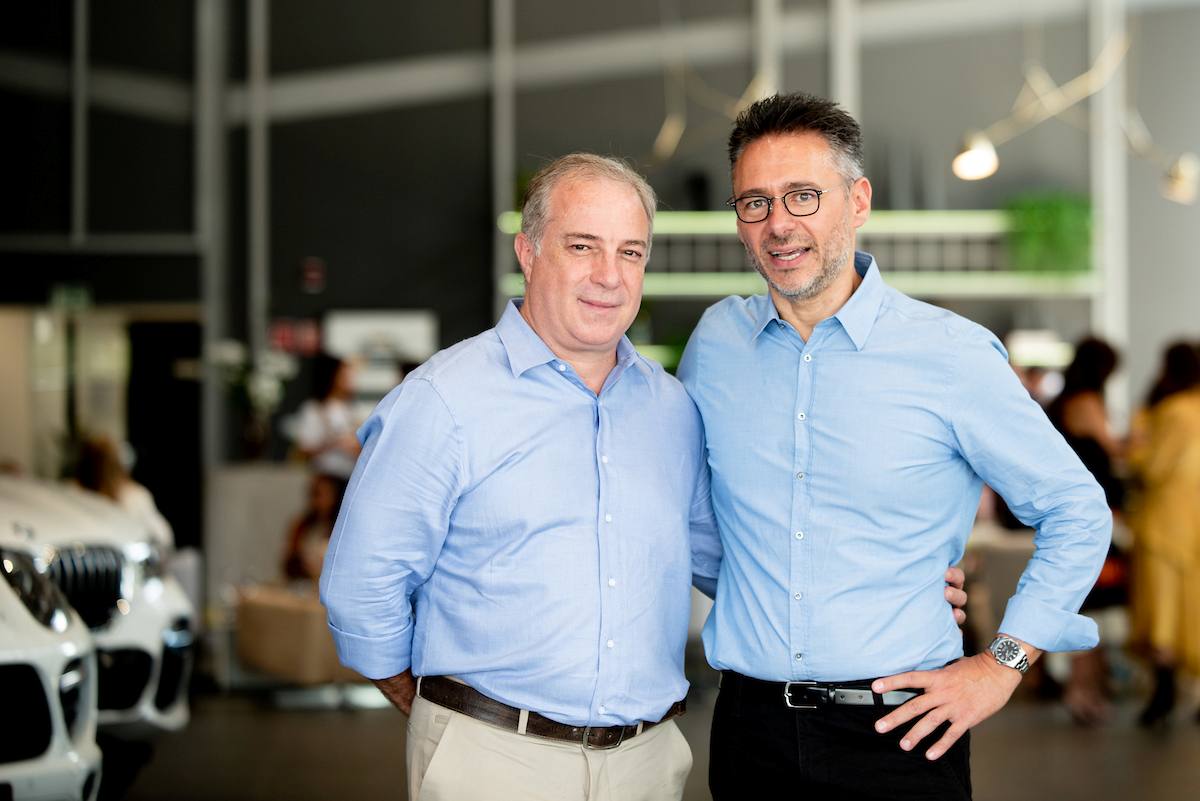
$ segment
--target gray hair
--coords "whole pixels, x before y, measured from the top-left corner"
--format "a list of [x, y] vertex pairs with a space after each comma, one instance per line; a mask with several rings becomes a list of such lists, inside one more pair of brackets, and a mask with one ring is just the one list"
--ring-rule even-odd
[[[540, 252], [541, 240], [549, 220], [549, 204], [554, 188], [564, 179], [604, 178], [629, 185], [636, 192], [648, 219], [651, 239], [657, 202], [655, 193], [645, 179], [623, 160], [584, 152], [576, 152], [559, 157], [542, 168], [531, 180], [526, 191], [522, 207], [521, 231], [533, 242], [535, 252]], [[652, 244], [647, 240], [647, 255]]]

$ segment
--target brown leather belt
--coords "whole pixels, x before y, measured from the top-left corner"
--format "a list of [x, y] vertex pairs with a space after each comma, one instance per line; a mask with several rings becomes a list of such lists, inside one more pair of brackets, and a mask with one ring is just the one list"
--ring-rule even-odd
[[466, 685], [443, 676], [426, 676], [419, 679], [418, 695], [433, 703], [489, 724], [527, 735], [580, 744], [589, 749], [607, 749], [612, 748], [660, 723], [684, 714], [686, 710], [686, 699], [675, 702], [659, 721], [644, 721], [636, 725], [603, 727], [591, 726], [573, 726], [555, 721], [531, 711], [527, 713], [524, 731], [520, 731], [522, 710], [499, 702]]

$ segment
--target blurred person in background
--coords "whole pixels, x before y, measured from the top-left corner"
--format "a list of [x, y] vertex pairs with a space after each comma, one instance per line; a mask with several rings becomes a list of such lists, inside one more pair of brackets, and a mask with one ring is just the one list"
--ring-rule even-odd
[[344, 479], [326, 474], [318, 474], [310, 481], [308, 504], [306, 510], [292, 521], [283, 560], [283, 572], [288, 579], [315, 580], [319, 578], [326, 550], [348, 482]]
[[1150, 701], [1139, 718], [1144, 727], [1165, 723], [1176, 702], [1176, 671], [1200, 677], [1200, 354], [1188, 343], [1176, 343], [1167, 348], [1161, 372], [1150, 393], [1130, 459], [1141, 481], [1142, 493], [1134, 513], [1133, 641], [1147, 652], [1154, 668], [1154, 687]]
[[[1063, 377], [1063, 389], [1047, 408], [1047, 415], [1103, 489], [1109, 508], [1118, 516], [1124, 507], [1125, 487], [1116, 469], [1124, 456], [1124, 443], [1113, 434], [1105, 405], [1105, 385], [1119, 364], [1119, 355], [1111, 345], [1101, 339], [1089, 337], [1077, 343], [1074, 356]], [[1063, 692], [1063, 700], [1075, 721], [1082, 725], [1097, 725], [1107, 721], [1111, 714], [1108, 683], [1108, 666], [1102, 647], [1073, 654], [1070, 674]], [[1124, 555], [1114, 546], [1110, 546], [1101, 575], [1083, 603], [1081, 613], [1094, 612], [1125, 604], [1128, 593], [1128, 569]]]
[[172, 546], [174, 541], [173, 531], [169, 523], [159, 511], [149, 490], [131, 477], [129, 470], [132, 465], [131, 455], [123, 459], [121, 450], [114, 440], [106, 436], [92, 436], [84, 439], [80, 446], [79, 456], [75, 468], [74, 478], [80, 486], [108, 497], [145, 524], [159, 544], [166, 547]]
[[314, 377], [315, 397], [305, 402], [291, 422], [293, 439], [299, 452], [309, 463], [314, 473], [349, 480], [361, 447], [355, 433], [361, 421], [355, 417], [351, 402], [354, 395], [355, 365], [328, 354], [319, 354], [314, 361]]

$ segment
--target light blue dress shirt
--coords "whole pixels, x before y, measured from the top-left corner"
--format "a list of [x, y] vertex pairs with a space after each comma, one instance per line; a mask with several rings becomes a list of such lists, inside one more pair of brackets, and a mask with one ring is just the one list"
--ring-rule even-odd
[[730, 297], [708, 309], [690, 339], [678, 374], [700, 409], [706, 431], [712, 498], [724, 551], [713, 610], [702, 632], [710, 664], [764, 680], [852, 680], [939, 667], [962, 655], [962, 637], [943, 594], [943, 572], [962, 558], [984, 481], [998, 491], [1019, 518], [1036, 529], [1036, 551], [1007, 607], [1000, 630], [1044, 650], [1075, 650], [1096, 645], [1096, 625], [1076, 612], [1098, 575], [1111, 535], [1111, 515], [1100, 488], [1015, 377], [1001, 344], [987, 330], [954, 314], [907, 297], [884, 283], [871, 255], [857, 252], [854, 265], [864, 280], [841, 310], [815, 327], [807, 343], [778, 314], [769, 296]]
[[320, 589], [342, 663], [371, 678], [388, 678], [411, 667], [415, 675], [452, 675], [494, 699], [573, 725], [611, 725], [658, 719], [688, 691], [682, 664], [690, 612], [690, 529], [695, 528], [701, 563], [707, 548], [713, 575], [720, 548], [711, 511], [699, 415], [680, 383], [621, 339], [615, 366], [597, 397], [566, 362], [558, 360], [511, 303], [495, 328], [434, 355], [385, 398], [358, 434], [363, 445], [326, 558]]

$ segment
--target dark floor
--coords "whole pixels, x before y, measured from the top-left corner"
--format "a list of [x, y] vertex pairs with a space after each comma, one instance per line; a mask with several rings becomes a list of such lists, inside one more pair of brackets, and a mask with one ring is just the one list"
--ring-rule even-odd
[[[195, 699], [191, 724], [184, 732], [161, 739], [125, 797], [130, 801], [232, 801], [267, 800], [298, 801], [340, 799], [403, 801], [404, 797], [404, 727], [401, 715], [389, 709], [350, 711], [284, 711], [274, 707], [266, 696], [210, 695]], [[1200, 797], [1200, 725], [1183, 713], [1168, 731], [1148, 733], [1133, 725], [1136, 709], [1131, 702], [1119, 707], [1116, 721], [1102, 729], [1084, 730], [1073, 726], [1059, 706], [1016, 699], [1004, 712], [977, 728], [973, 736], [973, 773], [977, 801], [1009, 801], [1013, 799], [1194, 801]], [[690, 709], [680, 723], [697, 757], [686, 797], [690, 801], [710, 798], [705, 786], [706, 752], [713, 691], [701, 686], [689, 697]]]

